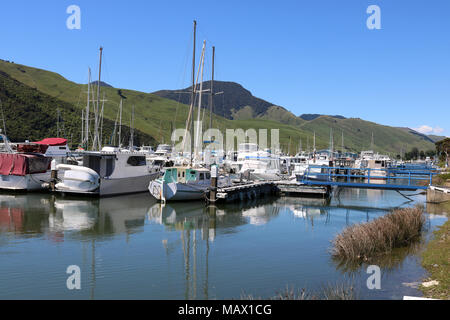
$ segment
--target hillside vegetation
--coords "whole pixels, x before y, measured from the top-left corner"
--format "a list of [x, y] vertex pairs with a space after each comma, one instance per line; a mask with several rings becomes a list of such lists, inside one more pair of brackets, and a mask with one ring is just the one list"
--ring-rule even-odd
[[[9, 139], [14, 142], [22, 142], [26, 140], [37, 141], [47, 137], [56, 137], [57, 133], [58, 109], [60, 114], [60, 130], [62, 137], [66, 138], [76, 147], [80, 141], [81, 135], [81, 112], [72, 105], [58, 99], [45, 94], [13, 79], [7, 74], [0, 71], [0, 99], [5, 119], [6, 133]], [[105, 118], [103, 125], [103, 138], [104, 144], [108, 144], [111, 140], [112, 135], [114, 128], [114, 122]], [[137, 130], [135, 133], [135, 144], [155, 144], [154, 138]], [[124, 125], [122, 129], [124, 141], [128, 144], [129, 138], [130, 128]], [[3, 130], [3, 123], [1, 127]]]

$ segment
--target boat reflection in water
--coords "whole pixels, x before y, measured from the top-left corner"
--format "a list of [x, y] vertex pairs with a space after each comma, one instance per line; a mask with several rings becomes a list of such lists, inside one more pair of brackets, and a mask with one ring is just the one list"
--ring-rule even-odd
[[[90, 199], [46, 194], [0, 195], [0, 284], [0, 299], [14, 298], [41, 299], [238, 299], [243, 292], [269, 298], [275, 291], [287, 286], [319, 288], [326, 283], [333, 283], [343, 279], [343, 275], [354, 274], [364, 291], [367, 275], [361, 266], [348, 266], [332, 260], [329, 253], [330, 244], [335, 235], [349, 225], [370, 221], [409, 201], [403, 196], [393, 191], [347, 189], [340, 191], [335, 189], [332, 201], [291, 197], [269, 198], [207, 207], [201, 202], [168, 203], [164, 205], [157, 203], [147, 193], [107, 198]], [[383, 273], [383, 291], [377, 292], [367, 290], [362, 293], [364, 297], [386, 298], [418, 294], [414, 289], [397, 287], [403, 282], [413, 282], [423, 276], [424, 272], [409, 251], [403, 251], [380, 262], [380, 266], [390, 266], [392, 271]], [[78, 265], [83, 270], [82, 290], [75, 292], [65, 289], [67, 265]], [[443, 223], [443, 218], [430, 219], [431, 226]], [[418, 195], [415, 199], [424, 203], [424, 196]]]
[[29, 237], [33, 237], [44, 233], [46, 228], [45, 218], [48, 211], [49, 199], [39, 194], [18, 195], [14, 194], [4, 194], [0, 196], [0, 233], [11, 233], [20, 235], [25, 234]]
[[284, 197], [277, 200], [277, 204], [281, 207], [282, 206], [291, 211], [293, 215], [297, 218], [308, 219], [313, 223], [314, 218], [322, 216], [328, 216], [328, 212], [327, 208], [330, 203], [329, 199], [307, 198]]
[[147, 208], [154, 203], [145, 193], [106, 198], [90, 199], [63, 197], [53, 198], [53, 208], [49, 216], [49, 225], [51, 230], [60, 231], [77, 231], [81, 232], [83, 236], [99, 237], [142, 232], [146, 220]]
[[202, 202], [186, 202], [180, 203], [174, 202], [169, 204], [154, 203], [148, 210], [148, 218], [150, 222], [163, 225], [171, 231], [201, 230], [203, 241], [207, 238], [213, 241], [215, 237], [216, 221], [214, 213], [209, 211]]

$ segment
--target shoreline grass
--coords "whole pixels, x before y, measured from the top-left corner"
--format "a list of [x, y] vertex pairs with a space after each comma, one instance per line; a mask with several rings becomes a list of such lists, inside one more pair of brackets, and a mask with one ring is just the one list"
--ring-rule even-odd
[[283, 290], [279, 291], [273, 296], [267, 299], [260, 297], [256, 297], [250, 294], [245, 294], [241, 295], [241, 300], [311, 300], [357, 300], [359, 295], [353, 283], [347, 282], [341, 283], [330, 283], [320, 288], [320, 290], [312, 291], [308, 291], [306, 288], [296, 289], [292, 287], [287, 287]]
[[341, 259], [351, 261], [366, 262], [385, 254], [390, 253], [396, 248], [405, 247], [419, 240], [420, 240], [422, 230], [425, 224], [424, 207], [420, 205], [412, 208], [397, 209], [384, 216], [367, 223], [355, 225], [348, 227], [335, 237], [333, 243], [332, 254], [333, 258]]
[[422, 254], [422, 266], [427, 270], [430, 275], [430, 279], [427, 281], [435, 280], [439, 282], [439, 284], [434, 286], [428, 287], [420, 286], [420, 289], [423, 293], [425, 297], [429, 298], [450, 300], [450, 221], [448, 221], [435, 232], [434, 233], [434, 237], [428, 244], [425, 250]]

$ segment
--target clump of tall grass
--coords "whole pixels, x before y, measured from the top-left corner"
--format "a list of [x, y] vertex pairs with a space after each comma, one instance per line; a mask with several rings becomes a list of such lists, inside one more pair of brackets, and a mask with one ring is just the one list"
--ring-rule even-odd
[[407, 246], [420, 239], [421, 233], [425, 223], [424, 206], [417, 206], [412, 208], [398, 209], [382, 217], [367, 223], [351, 226], [345, 229], [341, 234], [337, 235], [333, 241], [332, 256], [336, 258], [357, 261], [368, 261], [379, 256], [379, 255], [392, 252], [393, 249]]
[[[353, 283], [345, 282], [341, 283], [329, 284], [324, 286], [317, 291], [309, 291], [304, 288], [298, 289], [289, 286], [282, 290], [277, 292], [275, 296], [270, 297], [269, 300], [358, 300], [358, 294]], [[241, 300], [262, 300], [262, 297], [256, 297], [250, 294], [241, 294]]]

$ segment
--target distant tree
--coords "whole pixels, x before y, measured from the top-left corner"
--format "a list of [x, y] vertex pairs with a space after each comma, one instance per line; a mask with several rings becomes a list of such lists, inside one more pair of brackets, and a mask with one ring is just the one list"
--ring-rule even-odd
[[450, 138], [446, 138], [446, 139], [436, 142], [436, 148], [438, 155], [440, 155], [442, 161], [445, 161], [446, 165], [446, 167], [449, 167], [449, 163], [450, 143]]
[[414, 160], [418, 159], [419, 155], [419, 151], [417, 147], [414, 147], [411, 152], [411, 159], [416, 159]]
[[432, 158], [436, 155], [436, 151], [434, 150], [429, 150], [425, 152], [426, 156]]
[[425, 159], [425, 153], [422, 149], [420, 152], [420, 159], [423, 160]]

